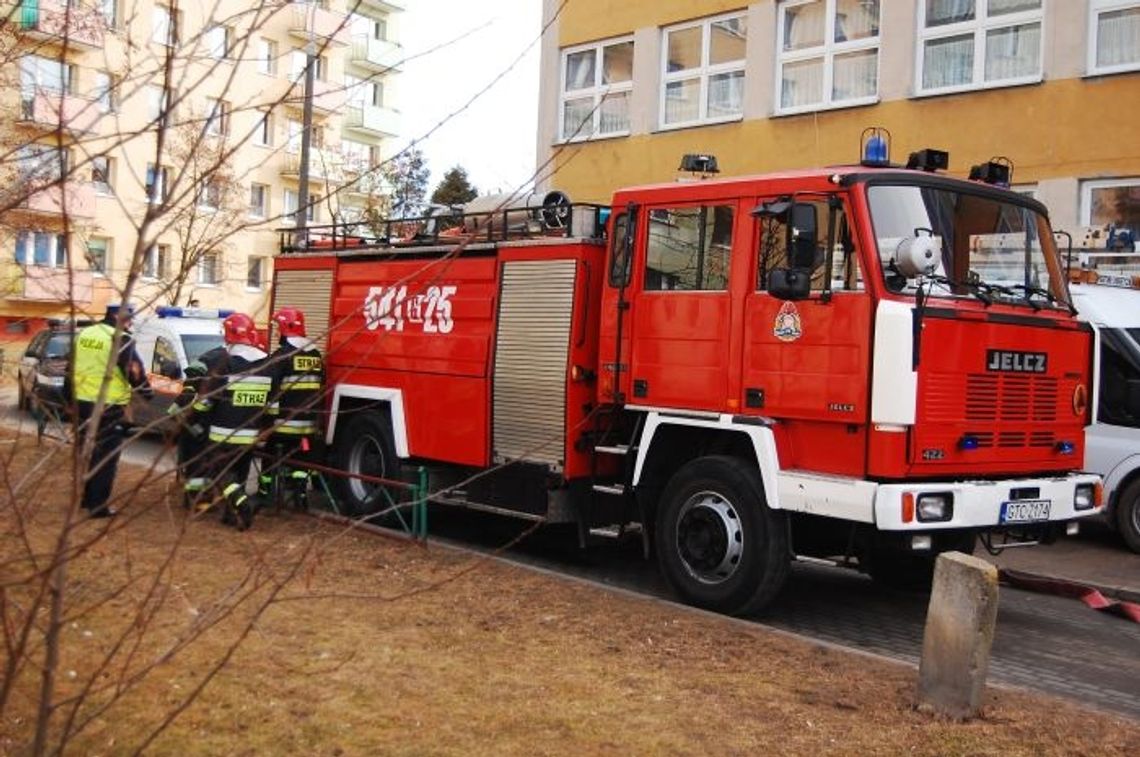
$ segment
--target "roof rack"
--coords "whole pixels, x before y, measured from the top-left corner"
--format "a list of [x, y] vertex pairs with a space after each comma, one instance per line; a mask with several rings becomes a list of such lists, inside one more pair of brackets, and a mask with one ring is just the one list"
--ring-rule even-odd
[[541, 238], [603, 238], [610, 211], [608, 206], [589, 203], [572, 203], [562, 192], [550, 192], [542, 204], [472, 210], [476, 204], [488, 205], [484, 197], [462, 208], [434, 206], [422, 217], [345, 222], [305, 227], [303, 239], [297, 240], [298, 232], [288, 227], [278, 229], [280, 253], [323, 253], [339, 250], [382, 248], [409, 248], [474, 241], [489, 242]]

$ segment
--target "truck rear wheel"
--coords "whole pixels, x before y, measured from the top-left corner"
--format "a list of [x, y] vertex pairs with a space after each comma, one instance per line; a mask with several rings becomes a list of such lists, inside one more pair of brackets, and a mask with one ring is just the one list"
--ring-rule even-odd
[[790, 561], [785, 517], [767, 506], [762, 483], [755, 466], [733, 457], [711, 456], [693, 460], [680, 469], [666, 486], [656, 521], [656, 546], [661, 572], [674, 591], [688, 603], [720, 612], [743, 615], [759, 610], [772, 600], [783, 586], [788, 574]]
[[391, 425], [386, 417], [377, 413], [369, 412], [355, 416], [337, 434], [333, 447], [332, 460], [335, 466], [351, 475], [335, 477], [336, 493], [347, 515], [359, 516], [378, 513], [390, 508], [395, 501], [396, 493], [390, 493], [385, 485], [355, 477], [360, 475], [394, 480], [398, 476], [399, 466], [392, 438]]
[[1140, 553], [1140, 478], [1134, 480], [1122, 490], [1116, 505], [1116, 525], [1127, 546], [1134, 552]]

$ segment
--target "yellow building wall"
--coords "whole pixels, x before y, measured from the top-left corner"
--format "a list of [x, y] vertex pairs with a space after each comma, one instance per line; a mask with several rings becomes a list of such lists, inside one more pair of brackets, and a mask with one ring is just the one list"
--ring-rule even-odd
[[733, 0], [701, 0], [699, 15], [694, 16], [694, 3], [690, 0], [656, 0], [652, 2], [623, 2], [611, 0], [574, 0], [563, 7], [558, 19], [560, 44], [563, 47], [630, 33], [634, 29], [649, 26], [664, 26], [728, 12], [744, 10], [748, 4]]
[[717, 156], [722, 176], [730, 176], [857, 162], [860, 134], [869, 125], [885, 126], [893, 134], [891, 161], [905, 163], [910, 152], [929, 146], [950, 151], [950, 175], [966, 176], [970, 166], [1000, 155], [1014, 162], [1014, 184], [1034, 183], [1054, 177], [1103, 178], [1140, 175], [1140, 95], [1135, 74], [1091, 79], [1066, 79], [1034, 85], [887, 102], [870, 106], [675, 130], [557, 147], [556, 170], [551, 184], [580, 202], [607, 202], [615, 189], [625, 186], [674, 180], [683, 153], [708, 152]]

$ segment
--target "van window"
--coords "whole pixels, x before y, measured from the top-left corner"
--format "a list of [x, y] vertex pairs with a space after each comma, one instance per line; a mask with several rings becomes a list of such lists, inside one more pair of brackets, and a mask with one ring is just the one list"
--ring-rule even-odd
[[223, 336], [220, 334], [186, 334], [181, 337], [184, 350], [188, 362], [192, 363], [198, 359], [202, 354], [223, 345]]
[[179, 361], [176, 349], [170, 341], [162, 337], [157, 337], [151, 363], [150, 372], [158, 374], [162, 374], [162, 365], [179, 365]]

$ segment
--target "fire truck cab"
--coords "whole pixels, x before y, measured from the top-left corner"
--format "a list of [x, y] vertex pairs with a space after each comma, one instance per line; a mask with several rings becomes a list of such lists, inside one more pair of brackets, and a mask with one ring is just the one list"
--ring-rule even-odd
[[1074, 315], [1062, 266], [1043, 205], [994, 185], [935, 174], [925, 151], [909, 170], [881, 159], [841, 168], [635, 187], [616, 192], [611, 208], [559, 204], [545, 216], [533, 207], [463, 225], [454, 241], [339, 232], [345, 243], [286, 247], [276, 263], [275, 307], [297, 305], [327, 333], [330, 462], [346, 471], [341, 496], [356, 513], [374, 512], [385, 500], [361, 475], [398, 477], [402, 461], [430, 467], [433, 500], [578, 526], [583, 542], [590, 529], [605, 526], [639, 529], [670, 585], [689, 603], [733, 613], [752, 613], [776, 597], [794, 557], [820, 558], [857, 567], [893, 584], [928, 582], [935, 554], [948, 549], [972, 550], [977, 535], [992, 550], [1053, 539], [1099, 508], [1099, 478], [1081, 472], [1089, 404], [1090, 331]]

